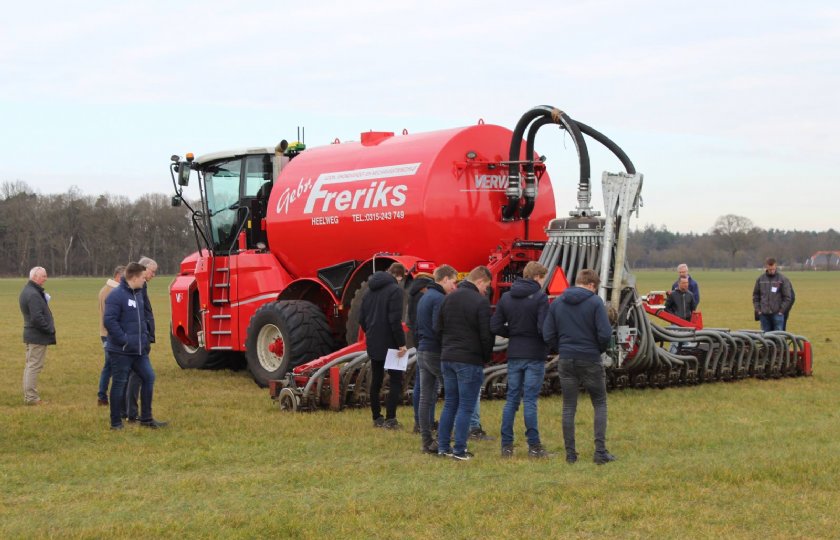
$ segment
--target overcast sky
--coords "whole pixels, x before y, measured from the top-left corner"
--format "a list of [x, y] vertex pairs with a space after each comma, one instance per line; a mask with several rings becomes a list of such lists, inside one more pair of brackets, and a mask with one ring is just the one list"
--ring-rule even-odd
[[[762, 228], [840, 230], [840, 5], [835, 1], [529, 1], [481, 1], [225, 2], [206, 0], [199, 2], [17, 2], [5, 5], [0, 27], [0, 182], [21, 180], [42, 193], [63, 193], [73, 184], [90, 196], [106, 192], [134, 197], [151, 192], [170, 193], [169, 155], [251, 146], [272, 146], [282, 139], [295, 140], [297, 126], [305, 126], [308, 147], [358, 138], [361, 130], [420, 132], [473, 124], [479, 119], [512, 128], [523, 113], [535, 105], [550, 104], [608, 135], [621, 146], [644, 176], [644, 206], [633, 226], [664, 225], [673, 231], [706, 232], [721, 214], [745, 215]], [[558, 129], [542, 128], [536, 150], [545, 155], [562, 214], [573, 208], [578, 171], [573, 143]], [[620, 164], [591, 140], [593, 181], [599, 184], [601, 170], [620, 171]]]

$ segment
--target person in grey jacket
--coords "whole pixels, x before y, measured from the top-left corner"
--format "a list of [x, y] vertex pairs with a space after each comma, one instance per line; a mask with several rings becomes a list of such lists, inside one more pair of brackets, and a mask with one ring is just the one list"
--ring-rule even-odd
[[29, 280], [20, 293], [19, 302], [24, 321], [23, 340], [26, 345], [26, 362], [23, 379], [24, 402], [28, 405], [41, 405], [45, 403], [41, 399], [36, 386], [38, 375], [44, 368], [47, 346], [56, 344], [54, 319], [48, 304], [49, 295], [45, 293], [43, 286], [47, 279], [47, 271], [42, 267], [35, 267], [30, 270]]
[[785, 314], [792, 304], [791, 285], [789, 279], [776, 269], [776, 260], [772, 257], [765, 260], [765, 272], [757, 278], [753, 292], [753, 304], [755, 313], [758, 317], [762, 331], [766, 332], [785, 329]]
[[575, 446], [575, 418], [579, 387], [583, 385], [589, 394], [594, 410], [594, 433], [595, 445], [594, 462], [599, 465], [614, 461], [615, 457], [607, 451], [605, 444], [607, 423], [607, 400], [604, 367], [601, 360], [601, 353], [605, 352], [609, 344], [612, 330], [604, 303], [596, 293], [601, 280], [594, 270], [584, 269], [577, 274], [574, 287], [567, 288], [561, 296], [551, 304], [543, 326], [543, 338], [550, 347], [558, 351], [561, 389], [563, 400], [562, 427], [566, 453], [566, 461], [571, 464], [576, 462], [578, 457]]

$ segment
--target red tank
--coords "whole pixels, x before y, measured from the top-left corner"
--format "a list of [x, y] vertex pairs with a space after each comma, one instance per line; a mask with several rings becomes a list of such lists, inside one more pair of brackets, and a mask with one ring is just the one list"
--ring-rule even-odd
[[480, 124], [474, 126], [412, 135], [372, 132], [362, 134], [361, 141], [313, 148], [301, 153], [284, 167], [273, 187], [265, 217], [269, 248], [287, 270], [298, 277], [315, 276], [318, 269], [349, 260], [363, 260], [377, 253], [400, 253], [448, 264], [463, 272], [487, 261], [488, 255], [496, 246], [519, 239], [545, 240], [543, 227], [555, 214], [553, 193], [547, 174], [541, 178], [536, 202], [529, 224], [521, 220], [503, 222], [500, 209], [507, 201], [505, 190], [508, 184], [507, 167], [499, 164], [507, 159], [512, 132], [500, 126]]

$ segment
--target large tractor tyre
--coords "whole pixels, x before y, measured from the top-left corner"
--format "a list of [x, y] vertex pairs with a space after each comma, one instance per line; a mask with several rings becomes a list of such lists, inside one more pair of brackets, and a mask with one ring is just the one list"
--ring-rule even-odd
[[356, 291], [351, 301], [345, 326], [346, 331], [345, 338], [347, 345], [358, 342], [358, 335], [360, 327], [359, 318], [362, 302], [369, 289], [367, 281], [365, 281]]
[[204, 347], [191, 347], [184, 344], [179, 340], [170, 332], [170, 342], [174, 358], [181, 369], [199, 369], [212, 370], [231, 369], [237, 371], [245, 368], [245, 364], [244, 358], [241, 354], [218, 351], [208, 352]]
[[208, 351], [202, 347], [191, 347], [184, 344], [173, 335], [170, 325], [170, 339], [172, 351], [177, 364], [183, 369], [205, 369], [210, 360]]
[[256, 383], [262, 387], [266, 387], [269, 381], [282, 378], [288, 370], [301, 364], [334, 351], [334, 341], [325, 315], [319, 308], [310, 302], [301, 300], [284, 300], [266, 304], [258, 309], [253, 316], [247, 329], [246, 354], [248, 367]]

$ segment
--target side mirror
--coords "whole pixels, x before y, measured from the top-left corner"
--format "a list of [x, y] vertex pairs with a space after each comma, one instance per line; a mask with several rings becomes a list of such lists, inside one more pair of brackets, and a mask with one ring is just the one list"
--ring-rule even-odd
[[190, 172], [191, 168], [189, 162], [180, 162], [178, 165], [178, 184], [182, 186], [188, 186], [189, 182]]
[[182, 201], [180, 197], [176, 195], [172, 197], [171, 202], [171, 206], [174, 207], [180, 207], [182, 203]]

